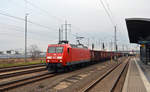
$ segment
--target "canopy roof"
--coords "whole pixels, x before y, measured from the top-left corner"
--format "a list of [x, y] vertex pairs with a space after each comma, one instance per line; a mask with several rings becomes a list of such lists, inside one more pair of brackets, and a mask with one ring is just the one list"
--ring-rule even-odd
[[142, 41], [150, 41], [150, 19], [146, 18], [129, 18], [125, 19], [126, 21], [128, 32], [129, 37], [130, 41], [130, 43], [138, 43]]

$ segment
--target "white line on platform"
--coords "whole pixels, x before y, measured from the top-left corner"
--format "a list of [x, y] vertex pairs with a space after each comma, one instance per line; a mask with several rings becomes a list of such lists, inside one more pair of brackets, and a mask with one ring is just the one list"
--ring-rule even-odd
[[145, 87], [147, 91], [148, 92], [150, 92], [150, 84], [147, 79], [140, 67], [135, 58], [134, 59], [134, 60], [138, 69], [140, 73], [140, 77], [141, 76], [144, 83]]

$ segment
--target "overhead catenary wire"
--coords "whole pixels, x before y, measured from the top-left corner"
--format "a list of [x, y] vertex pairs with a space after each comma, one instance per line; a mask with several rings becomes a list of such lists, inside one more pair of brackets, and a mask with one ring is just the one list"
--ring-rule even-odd
[[[33, 3], [32, 3], [28, 0], [24, 0], [24, 1], [32, 6], [32, 7], [37, 8], [41, 11], [45, 13], [46, 14], [47, 14], [52, 17], [56, 19], [57, 21], [61, 22], [65, 21], [63, 19], [56, 16], [52, 15], [46, 10], [42, 8], [41, 8], [37, 5]], [[72, 27], [78, 30], [83, 31], [81, 29], [73, 25], [72, 26]], [[88, 35], [89, 35], [89, 34], [88, 33]], [[74, 36], [74, 35], [73, 34], [73, 36]]]
[[[114, 17], [109, 5], [108, 0], [104, 0], [107, 6], [110, 13], [113, 18], [114, 18]], [[119, 35], [123, 35], [121, 33], [121, 31], [117, 31]], [[115, 30], [119, 30], [119, 27], [115, 27], [118, 29]], [[116, 23], [115, 26], [118, 26]], [[116, 40], [118, 41], [117, 38]], [[118, 36], [120, 37], [122, 36], [120, 36]]]
[[107, 6], [108, 10], [109, 11], [111, 16], [113, 17], [113, 14], [110, 8], [109, 4], [107, 0], [104, 0]]
[[62, 19], [50, 14], [48, 11], [44, 9], [39, 7], [39, 6], [35, 4], [30, 2], [31, 1], [25, 0], [24, 1], [32, 6], [32, 7], [37, 8], [41, 11], [45, 13], [46, 14], [47, 14], [52, 17], [56, 19], [60, 22], [61, 21], [62, 23], [63, 20]]
[[[38, 34], [34, 32], [27, 32], [30, 34], [37, 35], [35, 36], [34, 37], [34, 39], [38, 39], [41, 40], [41, 34]], [[10, 34], [12, 36], [12, 33], [7, 33], [9, 32], [1, 33], [0, 31], [0, 35], [3, 36], [4, 35], [10, 37]], [[22, 35], [18, 34], [16, 35], [14, 32], [15, 36], [12, 37], [14, 37], [20, 39], [21, 39]], [[42, 39], [44, 39], [44, 43], [46, 41], [50, 41], [48, 39], [48, 36], [43, 36]], [[11, 30], [19, 32], [24, 33], [23, 31], [15, 30], [16, 29], [11, 29]], [[33, 40], [33, 37], [33, 36], [29, 36], [28, 40]], [[22, 37], [22, 39], [23, 39], [23, 38]]]
[[[8, 26], [6, 27], [0, 27], [1, 28], [5, 28], [9, 30], [13, 30], [14, 31], [23, 33], [25, 32], [20, 30], [24, 29], [20, 27], [16, 28], [9, 28]], [[37, 32], [31, 32], [31, 31], [27, 33], [36, 35], [41, 36], [41, 32], [39, 35]], [[47, 37], [45, 36], [44, 36], [42, 37]], [[44, 35], [46, 35], [45, 33]], [[0, 24], [1, 24], [1, 23], [0, 22]], [[10, 25], [9, 24], [9, 26], [10, 26]], [[5, 31], [5, 33], [6, 33], [6, 32]], [[0, 32], [0, 34], [1, 34], [1, 33]]]
[[111, 13], [112, 15], [112, 13], [107, 2], [105, 1], [107, 5], [107, 9], [106, 7], [103, 1], [104, 0], [100, 0], [100, 2], [102, 5], [104, 9], [110, 20], [114, 28], [114, 49], [117, 53], [117, 48], [118, 50], [117, 45], [117, 32], [116, 34], [117, 30], [117, 26], [113, 20]]
[[[43, 12], [45, 12], [45, 14], [47, 14], [51, 16], [55, 17], [55, 19], [57, 19], [59, 21], [63, 21], [63, 19], [61, 19], [56, 16], [51, 15], [48, 11], [45, 10], [33, 3], [30, 2], [32, 1], [27, 0], [28, 2], [28, 4], [32, 5], [34, 7], [39, 10]], [[58, 29], [54, 29], [44, 25], [41, 25], [41, 24], [30, 21], [27, 21], [30, 23], [40, 27], [45, 28], [49, 30], [56, 30]], [[22, 18], [15, 16], [5, 13], [0, 14], [6, 16], [19, 20], [24, 21], [25, 21], [24, 18]], [[81, 33], [83, 33], [81, 31], [83, 30], [79, 28], [78, 28], [73, 25], [72, 26], [72, 27], [78, 30], [80, 30]], [[71, 35], [72, 34], [74, 34], [73, 36], [75, 36], [75, 35], [74, 32], [72, 33], [71, 31]], [[89, 33], [88, 36], [90, 35]], [[86, 32], [86, 34], [87, 34], [87, 33]], [[89, 38], [90, 38], [90, 37], [89, 36]], [[81, 35], [82, 35], [82, 34], [81, 34]]]
[[[26, 21], [24, 20], [26, 19], [22, 18], [8, 14], [9, 13], [4, 13], [0, 12], [0, 15], [5, 15], [3, 16], [11, 17], [11, 18], [23, 21]], [[27, 22], [35, 25], [41, 27], [51, 30], [57, 30], [52, 28], [51, 28], [41, 24], [30, 21], [27, 21]]]
[[[3, 25], [7, 27], [8, 29], [11, 25], [11, 27], [15, 27], [15, 29], [22, 30], [24, 29], [24, 27], [16, 25], [9, 24], [0, 22], [1, 25], [0, 26]], [[41, 30], [29, 28], [31, 29], [28, 30], [33, 31], [37, 31], [37, 30], [42, 32], [45, 31], [46, 32], [47, 31], [48, 32], [50, 30]], [[24, 32], [23, 30], [22, 32]]]
[[[51, 14], [50, 13], [42, 8], [41, 8], [37, 5], [33, 3], [32, 3], [28, 0], [24, 0], [33, 7], [38, 9], [46, 14], [47, 14], [51, 16], [58, 20], [59, 21], [61, 21], [62, 23], [63, 19], [61, 19], [56, 16], [54, 16], [50, 15]], [[108, 13], [112, 11], [109, 9], [109, 11], [107, 10], [102, 0], [101, 2], [108, 16], [111, 21], [112, 25], [116, 25], [115, 24], [112, 18], [111, 13]], [[72, 26], [72, 27], [78, 30], [83, 31], [81, 29], [76, 27], [73, 25]], [[71, 32], [71, 33], [75, 38], [76, 36], [77, 35]], [[88, 33], [88, 35], [89, 35], [89, 34]]]
[[[24, 33], [23, 28], [24, 30], [24, 27], [16, 25], [9, 24], [5, 23], [1, 23], [0, 21], [0, 28], [4, 30], [5, 29], [7, 29], [9, 31], [14, 31]], [[37, 32], [37, 29], [28, 29], [31, 30], [27, 33], [36, 35], [41, 36], [42, 34], [45, 35], [50, 35], [46, 33], [45, 34], [41, 33], [43, 34], [35, 32], [36, 30]], [[43, 32], [41, 31], [46, 31], [49, 32], [47, 30], [39, 30], [39, 31]], [[48, 36], [43, 36], [44, 38]], [[2, 35], [1, 32], [0, 34]], [[5, 33], [6, 33], [6, 32], [5, 31]], [[10, 32], [10, 34], [11, 34], [11, 33]]]
[[101, 0], [99, 0], [104, 9], [110, 20], [113, 26], [116, 24], [114, 22], [111, 15], [108, 10], [105, 6], [104, 2]]
[[[37, 10], [36, 11], [33, 9], [28, 7], [29, 5], [27, 5], [27, 2], [25, 2], [25, 6], [22, 5], [20, 4], [18, 4], [18, 2], [15, 1], [15, 0], [10, 0], [12, 3], [15, 4], [14, 6], [16, 7], [18, 7], [18, 6], [24, 9], [25, 8], [25, 13], [29, 12], [30, 11], [38, 12], [37, 14], [39, 14], [39, 12], [40, 12], [40, 15], [43, 15], [43, 13], [41, 13], [41, 11], [38, 11], [39, 9], [36, 8]], [[47, 16], [47, 17], [50, 17], [50, 15]], [[18, 5], [16, 6], [16, 4]], [[22, 11], [22, 10], [19, 10]], [[25, 0], [24, 0], [25, 1]], [[34, 8], [35, 8], [35, 7]], [[44, 14], [45, 15], [45, 14]]]

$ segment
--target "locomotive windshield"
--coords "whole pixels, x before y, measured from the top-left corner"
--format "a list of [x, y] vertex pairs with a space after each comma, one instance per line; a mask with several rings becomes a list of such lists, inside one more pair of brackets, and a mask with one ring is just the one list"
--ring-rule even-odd
[[63, 51], [63, 47], [49, 47], [48, 49], [48, 53], [62, 53]]
[[55, 52], [55, 47], [49, 47], [48, 49], [48, 53], [55, 53], [56, 51]]
[[63, 51], [63, 47], [56, 47], [56, 53], [62, 53]]

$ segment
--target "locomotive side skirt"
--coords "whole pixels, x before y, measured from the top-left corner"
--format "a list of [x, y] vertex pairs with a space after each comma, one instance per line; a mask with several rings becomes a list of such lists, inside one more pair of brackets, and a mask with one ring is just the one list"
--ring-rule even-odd
[[73, 65], [82, 63], [89, 62], [91, 61], [89, 60], [83, 60], [79, 61], [75, 61], [65, 63], [68, 65]]

